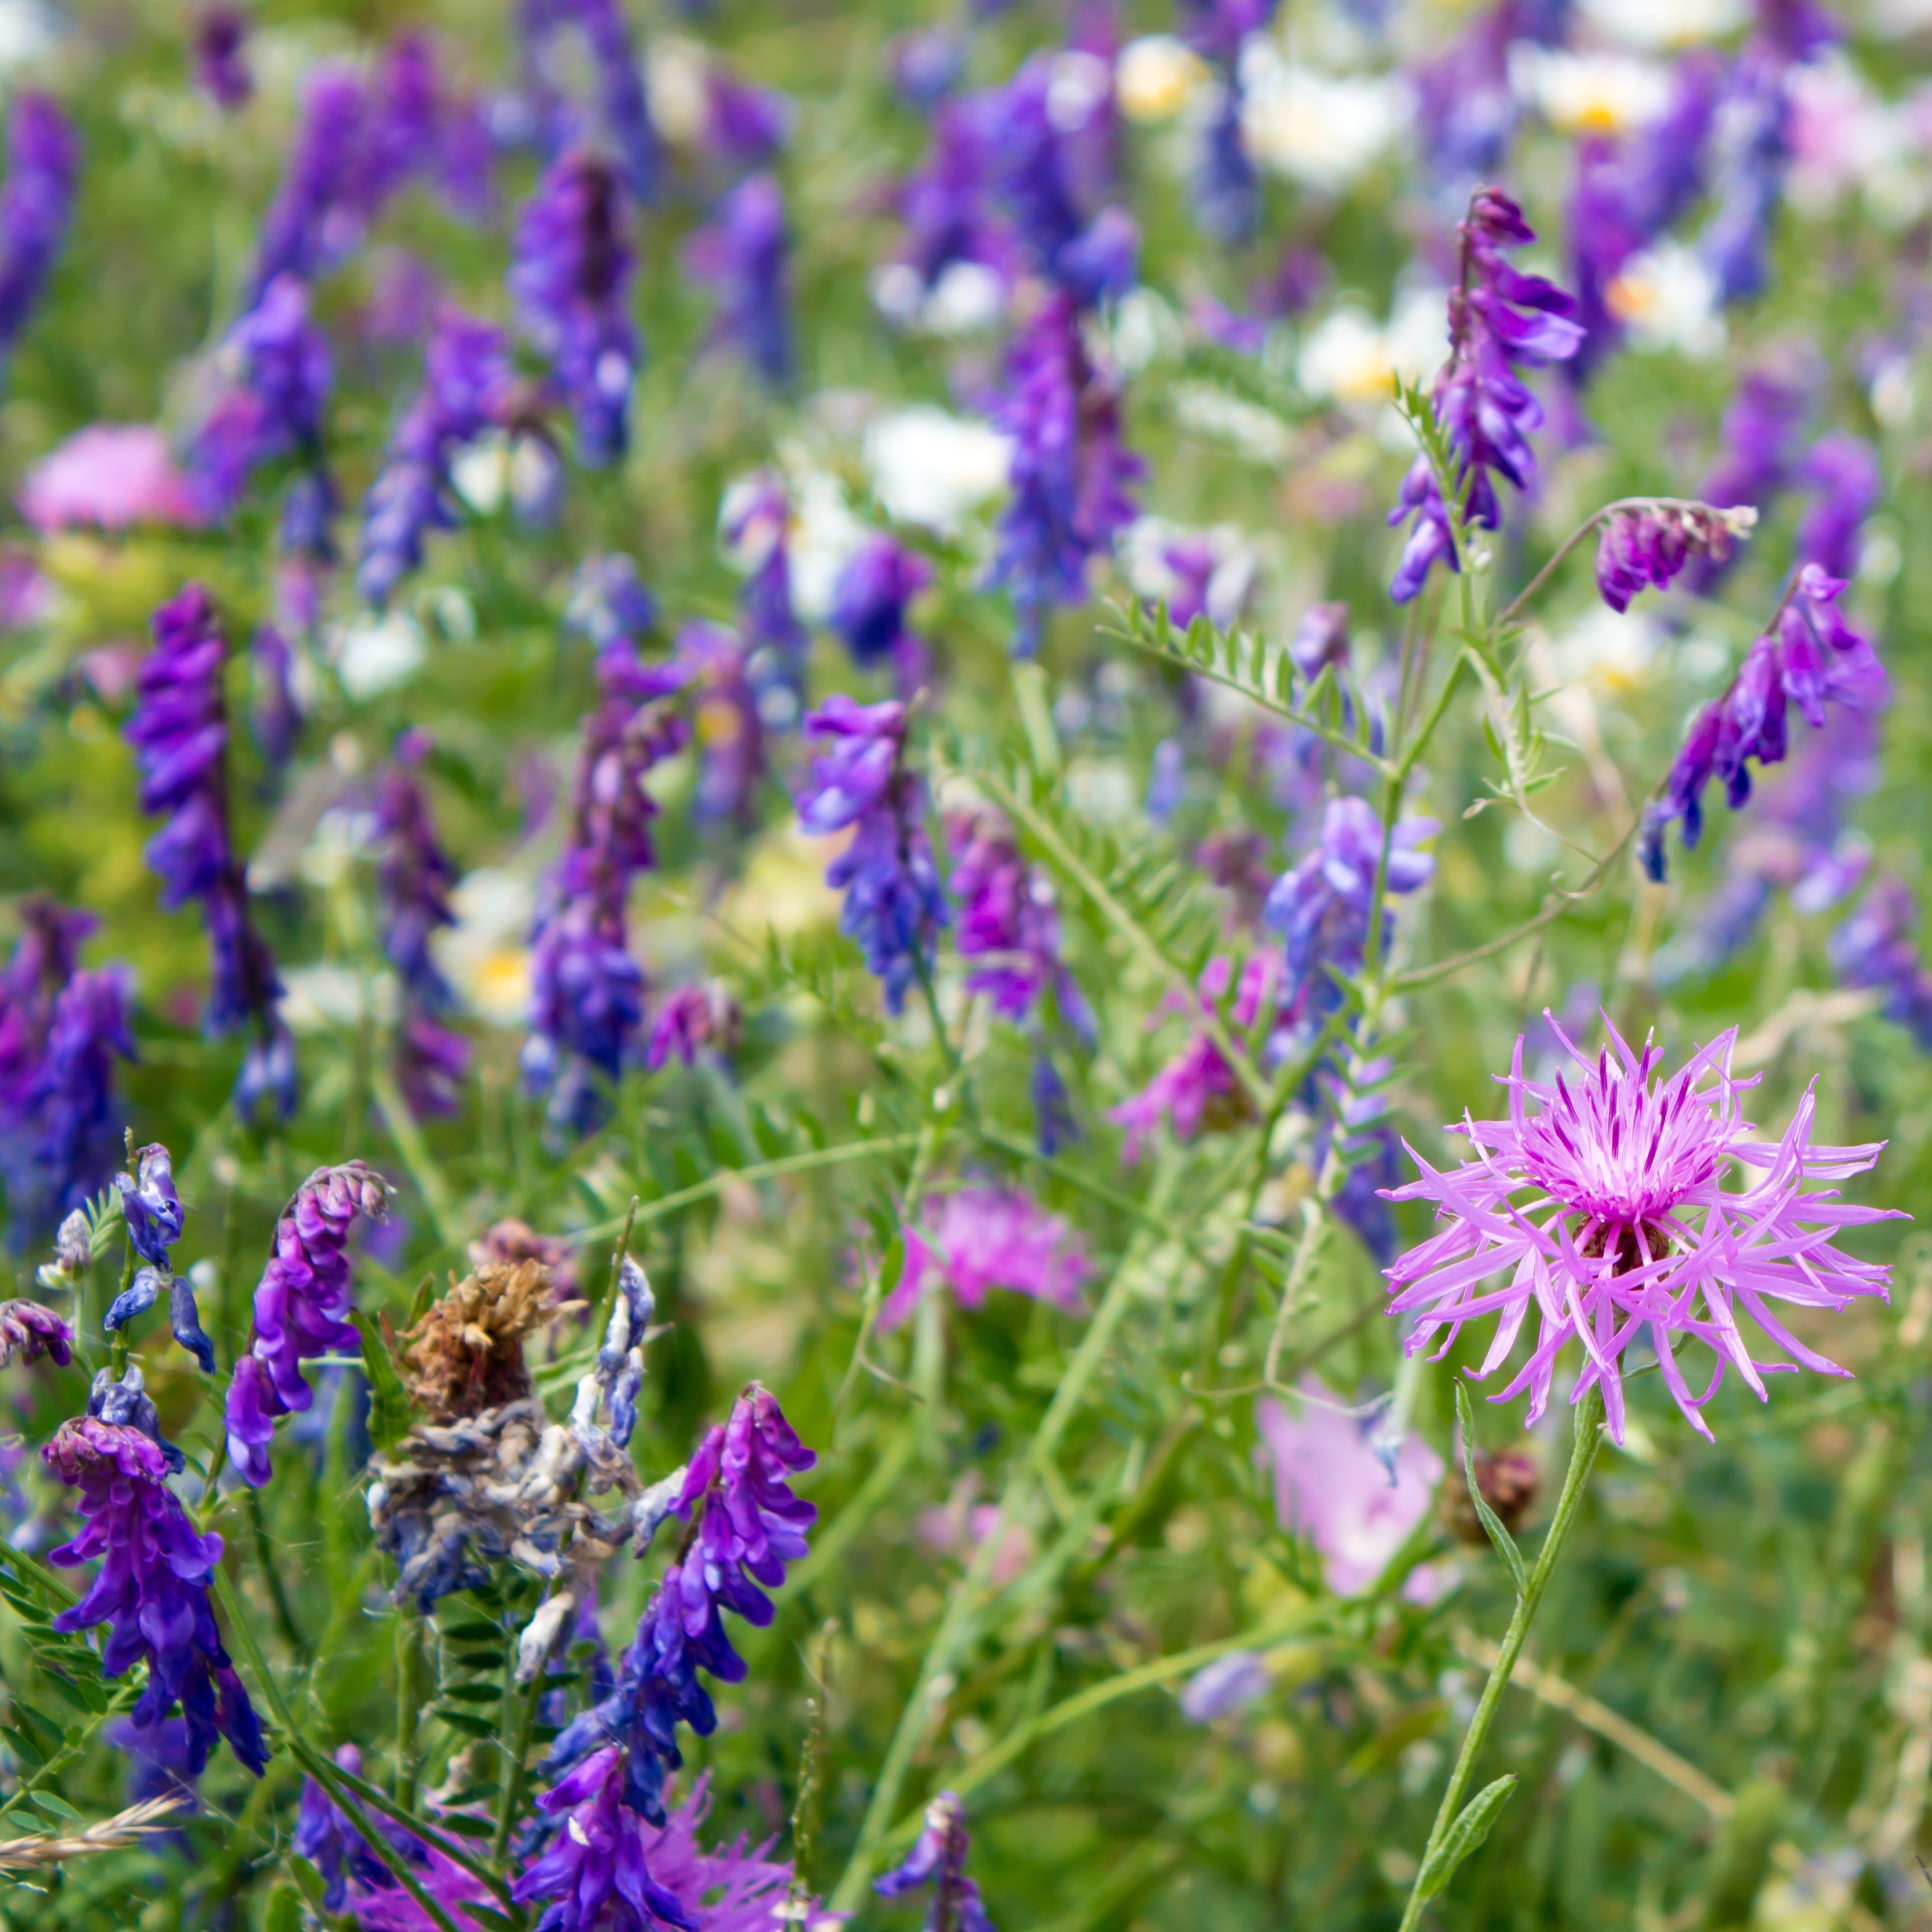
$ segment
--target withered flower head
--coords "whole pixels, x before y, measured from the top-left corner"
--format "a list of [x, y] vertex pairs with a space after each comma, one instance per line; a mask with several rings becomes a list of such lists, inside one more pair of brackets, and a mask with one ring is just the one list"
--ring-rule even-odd
[[[1473, 1460], [1477, 1484], [1483, 1498], [1508, 1530], [1514, 1534], [1534, 1502], [1540, 1484], [1538, 1464], [1526, 1443], [1478, 1454]], [[1487, 1537], [1464, 1484], [1444, 1484], [1442, 1492], [1446, 1526], [1460, 1540], [1479, 1546], [1486, 1544]]]
[[529, 1396], [533, 1386], [524, 1357], [523, 1337], [561, 1312], [551, 1298], [550, 1271], [540, 1261], [526, 1260], [514, 1264], [487, 1264], [452, 1287], [406, 1334], [405, 1384], [412, 1403], [436, 1420], [469, 1417]]
[[522, 1220], [512, 1217], [496, 1221], [468, 1246], [468, 1257], [473, 1268], [535, 1261], [544, 1264], [550, 1270], [554, 1294], [559, 1302], [569, 1300], [575, 1294], [577, 1248], [568, 1238], [539, 1233]]

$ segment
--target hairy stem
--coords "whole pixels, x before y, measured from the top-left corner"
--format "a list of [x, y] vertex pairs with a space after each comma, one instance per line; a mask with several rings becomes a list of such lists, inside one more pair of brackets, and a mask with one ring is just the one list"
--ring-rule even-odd
[[1414, 1932], [1426, 1904], [1418, 1887], [1430, 1859], [1456, 1820], [1496, 1711], [1580, 1508], [1602, 1439], [1603, 1397], [1600, 1383], [1593, 1384], [1576, 1404], [1572, 1455], [1556, 1512], [1498, 1653], [1448, 1780], [1418, 1868], [1418, 1888], [1412, 1888], [1398, 1932]]

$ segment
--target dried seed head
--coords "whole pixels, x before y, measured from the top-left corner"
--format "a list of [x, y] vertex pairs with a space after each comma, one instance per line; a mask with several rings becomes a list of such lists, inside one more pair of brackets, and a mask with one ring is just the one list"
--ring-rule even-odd
[[532, 1387], [524, 1356], [522, 1337], [562, 1312], [550, 1298], [549, 1270], [539, 1262], [527, 1260], [514, 1265], [487, 1264], [458, 1282], [406, 1333], [406, 1385], [414, 1406], [438, 1420], [470, 1416], [530, 1396]]

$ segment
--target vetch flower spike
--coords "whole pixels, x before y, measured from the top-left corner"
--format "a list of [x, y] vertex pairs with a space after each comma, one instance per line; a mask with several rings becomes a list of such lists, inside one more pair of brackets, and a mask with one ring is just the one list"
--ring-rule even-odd
[[[1538, 1329], [1529, 1358], [1492, 1400], [1530, 1390], [1529, 1424], [1548, 1403], [1558, 1354], [1574, 1338], [1585, 1354], [1571, 1401], [1600, 1384], [1612, 1439], [1623, 1442], [1626, 1407], [1619, 1367], [1625, 1352], [1647, 1328], [1666, 1386], [1694, 1429], [1710, 1437], [1701, 1412], [1731, 1368], [1764, 1400], [1764, 1374], [1807, 1367], [1830, 1375], [1849, 1373], [1792, 1334], [1771, 1304], [1840, 1310], [1857, 1296], [1888, 1294], [1889, 1268], [1857, 1259], [1833, 1244], [1840, 1229], [1904, 1216], [1843, 1202], [1834, 1187], [1810, 1191], [1808, 1183], [1839, 1180], [1871, 1168], [1884, 1143], [1845, 1147], [1813, 1144], [1815, 1096], [1809, 1088], [1781, 1137], [1760, 1142], [1739, 1109], [1740, 1095], [1753, 1083], [1731, 1072], [1735, 1028], [1696, 1052], [1673, 1076], [1658, 1077], [1663, 1052], [1648, 1041], [1636, 1052], [1616, 1034], [1592, 1060], [1548, 1018], [1577, 1070], [1545, 1084], [1526, 1077], [1520, 1039], [1508, 1076], [1508, 1118], [1461, 1124], [1474, 1158], [1441, 1172], [1409, 1150], [1422, 1174], [1388, 1198], [1433, 1202], [1444, 1226], [1387, 1270], [1394, 1291], [1389, 1312], [1414, 1317], [1408, 1352], [1436, 1343], [1438, 1359], [1467, 1323], [1492, 1313], [1499, 1319], [1477, 1380], [1503, 1368], [1533, 1308]], [[1693, 1395], [1676, 1351], [1680, 1336], [1705, 1342], [1717, 1358], [1708, 1386]], [[1792, 1359], [1762, 1364], [1751, 1356], [1740, 1322], [1748, 1320]], [[1724, 1184], [1735, 1166], [1752, 1177], [1741, 1189]]]
[[884, 1898], [896, 1898], [931, 1884], [934, 1894], [926, 1923], [926, 1932], [994, 1932], [976, 1882], [964, 1874], [964, 1864], [970, 1844], [960, 1799], [951, 1792], [942, 1792], [928, 1806], [923, 1828], [903, 1864], [874, 1881], [874, 1890]]

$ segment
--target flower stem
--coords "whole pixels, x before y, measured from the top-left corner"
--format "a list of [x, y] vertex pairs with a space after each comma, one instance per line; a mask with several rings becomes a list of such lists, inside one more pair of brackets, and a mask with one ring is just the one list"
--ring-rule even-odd
[[501, 1862], [521, 1807], [526, 1778], [526, 1764], [538, 1705], [546, 1686], [546, 1671], [541, 1666], [527, 1687], [512, 1686], [506, 1694], [502, 1740], [501, 1799], [491, 1845], [491, 1861]]
[[1573, 1451], [1556, 1512], [1466, 1735], [1418, 1865], [1417, 1888], [1412, 1888], [1398, 1932], [1411, 1932], [1420, 1924], [1426, 1902], [1418, 1886], [1429, 1861], [1455, 1822], [1503, 1693], [1578, 1513], [1601, 1442], [1604, 1407], [1600, 1385], [1594, 1383], [1576, 1402]]
[[398, 1804], [406, 1810], [413, 1810], [416, 1800], [419, 1767], [416, 1748], [424, 1655], [423, 1621], [412, 1601], [398, 1609], [395, 1635], [398, 1710], [394, 1792]]

